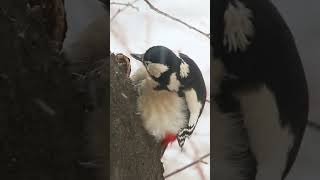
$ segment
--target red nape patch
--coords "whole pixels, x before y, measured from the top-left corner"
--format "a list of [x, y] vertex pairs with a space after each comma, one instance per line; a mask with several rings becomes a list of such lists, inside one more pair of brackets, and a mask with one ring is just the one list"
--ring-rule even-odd
[[163, 140], [161, 142], [161, 146], [166, 146], [171, 142], [175, 141], [176, 139], [176, 135], [174, 134], [167, 134]]

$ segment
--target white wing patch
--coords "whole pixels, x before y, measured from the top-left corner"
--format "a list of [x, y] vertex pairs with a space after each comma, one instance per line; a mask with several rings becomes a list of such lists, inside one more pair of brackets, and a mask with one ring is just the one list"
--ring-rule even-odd
[[227, 46], [229, 52], [233, 51], [237, 51], [238, 49], [241, 51], [245, 51], [250, 44], [248, 37], [250, 37], [254, 35], [254, 27], [251, 20], [253, 17], [251, 10], [247, 8], [244, 4], [237, 0], [234, 1], [236, 5], [231, 4], [230, 2], [224, 14], [225, 29], [224, 32], [224, 38], [223, 42], [224, 46]]
[[147, 68], [147, 71], [153, 76], [157, 78], [161, 76], [161, 74], [165, 72], [169, 69], [168, 66], [158, 63], [149, 63], [146, 68]]
[[288, 153], [293, 144], [293, 135], [288, 127], [282, 127], [280, 123], [281, 122], [276, 100], [272, 92], [265, 86], [264, 86], [257, 90], [245, 93], [240, 93], [236, 94], [240, 101], [241, 106], [244, 119], [244, 123], [247, 130], [251, 149], [259, 165], [257, 169], [257, 173], [256, 180], [273, 179], [281, 179], [281, 177], [287, 162]]
[[190, 72], [189, 65], [187, 63], [183, 62], [180, 64], [180, 75], [183, 79], [184, 78], [188, 77], [188, 75]]
[[185, 96], [188, 108], [190, 112], [190, 117], [188, 125], [190, 126], [194, 126], [196, 123], [198, 119], [200, 112], [202, 106], [198, 99], [197, 95], [194, 89], [193, 88], [190, 90], [185, 91]]
[[188, 77], [188, 75], [190, 72], [189, 65], [181, 58], [179, 53], [181, 52], [179, 51], [172, 50], [174, 51], [172, 51], [176, 56], [177, 57], [181, 60], [180, 69], [180, 77], [184, 78]]
[[168, 89], [172, 91], [176, 91], [176, 93], [179, 89], [181, 83], [180, 82], [177, 78], [176, 73], [172, 73], [170, 77], [170, 81], [168, 86], [167, 84]]

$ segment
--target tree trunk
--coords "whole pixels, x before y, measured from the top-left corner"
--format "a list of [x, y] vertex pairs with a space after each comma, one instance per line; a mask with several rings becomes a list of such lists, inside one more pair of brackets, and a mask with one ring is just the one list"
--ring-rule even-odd
[[161, 153], [160, 146], [151, 135], [150, 136], [142, 126], [142, 121], [136, 113], [136, 94], [130, 80], [126, 76], [124, 72], [117, 64], [115, 60], [115, 57], [112, 53], [111, 57], [110, 80], [110, 95], [111, 99], [110, 104], [110, 154], [111, 180], [126, 180], [130, 179], [135, 180], [163, 180], [163, 167], [161, 161]]

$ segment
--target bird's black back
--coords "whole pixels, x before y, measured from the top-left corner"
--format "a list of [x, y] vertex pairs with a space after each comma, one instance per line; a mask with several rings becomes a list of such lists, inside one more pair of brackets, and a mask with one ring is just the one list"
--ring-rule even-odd
[[204, 105], [206, 101], [206, 88], [203, 76], [200, 69], [194, 61], [186, 55], [182, 53], [179, 53], [180, 58], [181, 58], [189, 65], [190, 75], [186, 78], [181, 78], [180, 76], [178, 77], [179, 81], [183, 84], [183, 89], [186, 90], [193, 88], [197, 94], [198, 99], [201, 103], [203, 105], [200, 112], [199, 116], [200, 116], [204, 107]]

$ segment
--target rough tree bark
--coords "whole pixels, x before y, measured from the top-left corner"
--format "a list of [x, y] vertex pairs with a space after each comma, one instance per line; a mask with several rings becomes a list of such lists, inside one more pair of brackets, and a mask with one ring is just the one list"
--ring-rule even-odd
[[130, 179], [135, 180], [163, 180], [163, 167], [161, 161], [161, 152], [159, 143], [156, 142], [152, 136], [150, 136], [142, 126], [142, 122], [140, 118], [136, 113], [136, 99], [137, 95], [130, 81], [126, 76], [123, 69], [120, 68], [115, 61], [115, 56], [111, 53], [110, 84], [110, 95], [111, 99], [110, 104], [110, 166], [111, 180], [126, 180]]

